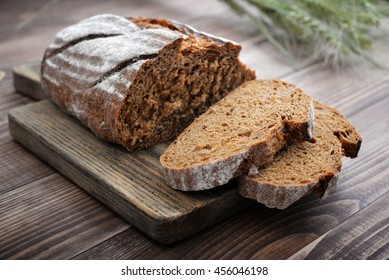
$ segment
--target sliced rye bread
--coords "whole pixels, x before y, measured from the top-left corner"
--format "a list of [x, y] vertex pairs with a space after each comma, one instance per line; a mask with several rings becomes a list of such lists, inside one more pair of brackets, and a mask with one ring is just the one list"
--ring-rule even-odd
[[264, 204], [268, 207], [273, 208], [284, 209], [301, 198], [309, 194], [315, 194], [321, 197], [325, 197], [330, 193], [335, 191], [337, 179], [341, 169], [342, 163], [342, 154], [352, 158], [357, 156], [361, 143], [362, 139], [348, 120], [337, 110], [315, 101], [315, 118], [312, 142], [305, 142], [288, 145], [275, 156], [274, 161], [254, 175], [245, 175], [238, 178], [239, 191], [242, 196], [252, 199]]
[[231, 179], [244, 174], [254, 174], [258, 172], [258, 168], [272, 161], [275, 153], [283, 147], [288, 140], [300, 141], [309, 140], [312, 135], [313, 105], [312, 98], [291, 84], [275, 80], [257, 80], [247, 82], [237, 88], [220, 101], [211, 107], [188, 127], [183, 132], [164, 152], [160, 160], [167, 183], [173, 188], [185, 191], [195, 191], [208, 189], [225, 184]]
[[88, 18], [59, 32], [54, 41], [46, 50], [41, 67], [42, 86], [47, 95], [63, 110], [76, 117], [99, 137], [107, 141], [118, 143], [130, 150], [143, 149], [159, 143], [174, 139], [180, 132], [211, 105], [244, 82], [255, 78], [255, 73], [241, 62], [238, 57], [241, 47], [238, 43], [195, 30], [189, 26], [171, 20], [144, 18], [126, 18], [116, 15], [104, 14]]

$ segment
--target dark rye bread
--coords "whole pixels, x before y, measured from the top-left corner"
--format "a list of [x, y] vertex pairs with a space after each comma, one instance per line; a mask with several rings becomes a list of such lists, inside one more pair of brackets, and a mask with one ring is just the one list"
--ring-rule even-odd
[[342, 154], [351, 157], [356, 157], [358, 153], [362, 139], [347, 119], [338, 111], [325, 105], [315, 102], [315, 113], [314, 132], [312, 141], [289, 145], [279, 152], [274, 159], [267, 167], [262, 169], [256, 175], [246, 176], [242, 176], [238, 179], [239, 191], [241, 195], [247, 198], [254, 199], [270, 208], [284, 209], [301, 198], [309, 194], [315, 194], [321, 197], [325, 197], [330, 193], [335, 191], [337, 179], [342, 165]]
[[247, 82], [237, 88], [217, 103], [212, 106], [189, 126], [183, 132], [165, 151], [160, 160], [168, 185], [176, 189], [187, 191], [193, 191], [209, 189], [226, 183], [231, 179], [246, 173], [256, 174], [257, 168], [272, 161], [275, 153], [284, 146], [288, 140], [302, 141], [311, 139], [313, 111], [312, 99], [299, 89], [290, 84], [274, 80], [257, 80]]
[[337, 110], [321, 103], [315, 101], [315, 112], [319, 117], [320, 119], [325, 120], [325, 124], [339, 140], [342, 146], [342, 151], [343, 155], [348, 157], [353, 158], [357, 157], [362, 141], [362, 139], [353, 126], [343, 114]]
[[48, 47], [44, 56], [41, 67], [42, 85], [44, 90], [63, 110], [76, 117], [102, 139], [120, 144], [130, 150], [145, 148], [174, 138], [197, 116], [204, 112], [207, 108], [245, 81], [255, 79], [255, 74], [238, 60], [238, 56], [241, 46], [233, 42], [197, 31], [189, 26], [172, 21], [162, 19], [126, 18], [109, 14], [91, 17], [64, 29], [56, 35], [55, 42]]

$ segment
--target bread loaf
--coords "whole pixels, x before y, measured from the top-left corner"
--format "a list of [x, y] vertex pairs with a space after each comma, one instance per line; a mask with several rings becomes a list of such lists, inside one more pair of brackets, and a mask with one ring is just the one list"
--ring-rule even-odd
[[330, 193], [335, 191], [337, 181], [342, 165], [342, 155], [353, 157], [357, 156], [361, 143], [362, 139], [347, 119], [338, 111], [323, 104], [315, 102], [315, 112], [314, 135], [312, 141], [288, 145], [276, 155], [273, 162], [269, 164], [266, 168], [261, 169], [256, 175], [246, 175], [242, 176], [238, 179], [239, 191], [241, 195], [247, 198], [254, 199], [270, 208], [284, 209], [301, 198], [309, 194], [315, 194], [321, 197], [325, 197]]
[[174, 138], [197, 116], [204, 112], [207, 108], [245, 81], [255, 79], [255, 74], [238, 60], [238, 56], [241, 46], [233, 42], [197, 31], [189, 26], [168, 20], [158, 19], [126, 18], [114, 15], [106, 14], [92, 17], [66, 28], [58, 33], [53, 44], [46, 50], [41, 66], [42, 88], [63, 110], [76, 117], [102, 139], [120, 144], [130, 150], [145, 148]]
[[193, 191], [209, 189], [226, 183], [233, 178], [248, 173], [254, 174], [258, 172], [258, 168], [272, 161], [275, 153], [285, 145], [288, 140], [302, 141], [311, 139], [313, 114], [313, 104], [311, 98], [293, 85], [284, 82], [272, 80], [257, 80], [247, 82], [237, 88], [217, 103], [212, 106], [189, 126], [183, 132], [165, 151], [160, 159], [167, 182], [173, 188], [186, 191]]

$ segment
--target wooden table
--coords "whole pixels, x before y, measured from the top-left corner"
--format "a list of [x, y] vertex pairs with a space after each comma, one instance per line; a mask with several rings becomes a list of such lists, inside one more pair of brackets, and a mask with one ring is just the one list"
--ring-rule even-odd
[[[389, 96], [389, 71], [366, 65], [361, 65], [337, 70], [325, 68], [318, 62], [296, 70], [276, 49], [263, 38], [249, 22], [236, 16], [219, 1], [156, 1], [148, 0], [126, 1], [63, 1], [53, 7], [47, 6], [48, 11], [30, 22], [24, 21], [49, 1], [17, 1], [9, 0], [0, 2], [0, 259], [289, 259], [389, 259], [389, 124], [388, 120]], [[235, 40], [243, 45], [242, 60], [256, 70], [258, 78], [279, 78], [294, 83], [317, 99], [341, 110], [352, 121], [364, 139], [359, 157], [353, 160], [345, 159], [337, 191], [324, 200], [308, 197], [284, 211], [268, 209], [261, 205], [255, 205], [191, 237], [171, 245], [162, 245], [152, 240], [14, 141], [9, 134], [7, 116], [9, 109], [35, 101], [14, 91], [11, 70], [14, 66], [40, 60], [46, 47], [60, 29], [91, 15], [108, 12], [126, 16], [165, 17], [188, 23], [198, 29]], [[384, 65], [389, 65], [389, 41], [387, 36], [378, 41], [372, 55]]]

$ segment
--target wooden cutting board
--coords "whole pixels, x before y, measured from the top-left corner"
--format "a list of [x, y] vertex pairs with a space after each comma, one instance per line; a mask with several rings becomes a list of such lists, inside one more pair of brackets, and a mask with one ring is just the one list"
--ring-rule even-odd
[[[208, 191], [194, 192], [182, 192], [171, 189], [165, 182], [159, 161], [159, 157], [168, 144], [160, 144], [149, 149], [132, 153], [117, 145], [107, 143], [95, 137], [93, 133], [74, 118], [69, 116], [61, 111], [50, 100], [44, 100], [11, 110], [9, 114], [9, 127], [12, 137], [21, 144], [41, 158], [68, 178], [88, 192], [152, 238], [163, 243], [171, 243], [184, 238], [230, 216], [248, 206], [251, 202], [240, 197], [234, 182]], [[38, 67], [34, 65], [28, 65], [14, 69], [15, 87], [24, 93], [39, 99], [40, 95]], [[29, 87], [29, 83], [35, 85]]]

